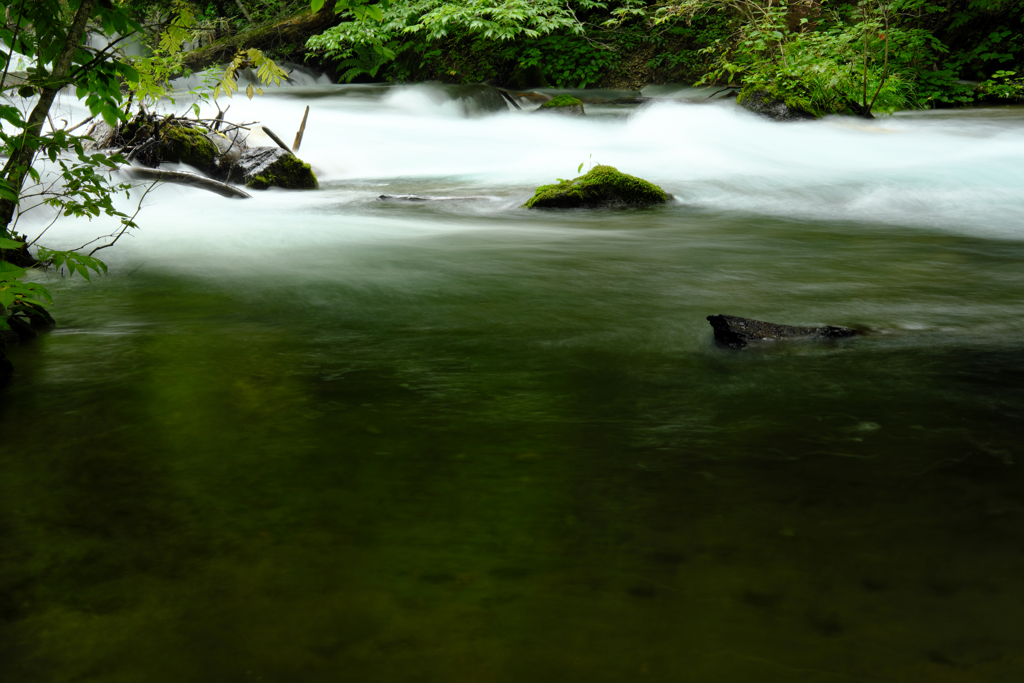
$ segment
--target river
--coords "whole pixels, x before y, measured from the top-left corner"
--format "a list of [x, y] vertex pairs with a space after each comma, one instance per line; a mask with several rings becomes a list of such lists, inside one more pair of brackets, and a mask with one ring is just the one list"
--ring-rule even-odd
[[[311, 85], [233, 101], [228, 119], [259, 120], [290, 141], [307, 103], [312, 109], [300, 154], [319, 173], [320, 192], [268, 191], [240, 201], [173, 185], [155, 189], [138, 218], [142, 228], [103, 253], [111, 274], [90, 282], [47, 274], [59, 327], [8, 352], [18, 371], [0, 405], [0, 680], [19, 682], [390, 681], [957, 682], [1015, 683], [1024, 677], [1024, 450], [1024, 109], [1003, 108], [775, 125], [723, 103], [590, 107], [588, 119], [481, 110], [444, 89]], [[605, 163], [662, 185], [676, 200], [654, 209], [557, 213], [518, 209], [536, 186], [575, 175], [580, 164]], [[792, 324], [855, 325], [871, 334], [837, 342], [794, 342], [736, 351], [715, 347], [706, 316], [722, 313]], [[61, 219], [43, 241], [53, 248], [72, 248], [113, 226]], [[450, 198], [423, 202], [379, 201], [381, 193]]]

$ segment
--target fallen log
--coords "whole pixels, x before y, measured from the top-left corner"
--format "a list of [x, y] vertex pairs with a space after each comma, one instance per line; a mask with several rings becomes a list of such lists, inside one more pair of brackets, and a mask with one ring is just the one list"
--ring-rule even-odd
[[334, 12], [335, 0], [327, 0], [318, 12], [307, 12], [267, 26], [258, 27], [236, 35], [224, 38], [210, 45], [190, 52], [184, 56], [182, 63], [184, 67], [193, 72], [200, 71], [210, 66], [231, 61], [238, 51], [256, 48], [264, 51], [287, 45], [304, 45], [309, 38], [341, 22], [342, 17]]
[[195, 187], [216, 193], [222, 196], [232, 198], [251, 198], [251, 195], [240, 189], [224, 183], [191, 173], [154, 169], [142, 167], [132, 167], [121, 169], [131, 177], [166, 182]]
[[784, 325], [726, 315], [712, 315], [707, 317], [714, 331], [715, 340], [720, 344], [733, 348], [742, 348], [753, 342], [776, 341], [787, 339], [813, 338], [834, 339], [850, 337], [862, 334], [860, 331], [850, 328], [836, 326], [814, 327], [801, 327]]

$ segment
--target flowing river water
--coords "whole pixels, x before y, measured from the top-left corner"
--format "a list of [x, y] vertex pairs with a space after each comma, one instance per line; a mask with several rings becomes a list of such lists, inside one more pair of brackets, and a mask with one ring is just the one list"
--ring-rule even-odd
[[[960, 682], [1024, 681], [1024, 151], [1024, 110], [1010, 108], [777, 125], [720, 103], [591, 108], [588, 119], [477, 110], [454, 90], [312, 85], [234, 101], [228, 119], [260, 120], [289, 141], [307, 104], [312, 108], [301, 152], [323, 184], [319, 192], [268, 191], [241, 201], [171, 185], [150, 193], [137, 232], [103, 253], [111, 273], [90, 283], [47, 274], [59, 326], [39, 339], [9, 348], [18, 374], [0, 398], [0, 679], [6, 682], [387, 681]], [[542, 212], [517, 209], [537, 185], [575, 175], [580, 162], [609, 164], [662, 185], [676, 201], [646, 211]], [[871, 334], [835, 343], [793, 342], [735, 351], [716, 347], [706, 317], [717, 312], [791, 324], [855, 324]], [[72, 248], [112, 226], [61, 219], [43, 241], [53, 247]], [[462, 198], [420, 202], [378, 201], [382, 193]], [[25, 216], [29, 234], [45, 222]]]

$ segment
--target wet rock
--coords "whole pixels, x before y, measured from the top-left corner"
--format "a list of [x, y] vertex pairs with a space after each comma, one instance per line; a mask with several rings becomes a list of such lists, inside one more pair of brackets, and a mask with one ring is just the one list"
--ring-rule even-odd
[[439, 201], [449, 201], [486, 200], [491, 197], [477, 196], [432, 196], [410, 195], [392, 195], [384, 194], [377, 197], [378, 201], [393, 201], [416, 202]]
[[38, 265], [39, 261], [31, 254], [26, 245], [28, 240], [27, 236], [23, 235], [19, 235], [15, 233], [10, 238], [22, 243], [21, 248], [11, 249], [0, 249], [0, 261], [4, 261], [21, 268], [30, 268]]
[[243, 151], [239, 159], [231, 168], [228, 175], [228, 182], [242, 184], [248, 188], [260, 190], [272, 187], [279, 187], [287, 189], [319, 189], [318, 180], [308, 164], [303, 162], [292, 154], [277, 147], [258, 147]]
[[26, 303], [22, 303], [14, 309], [14, 313], [5, 318], [10, 329], [5, 332], [8, 339], [15, 341], [24, 341], [35, 338], [42, 332], [50, 328], [56, 323], [47, 310], [41, 306]]
[[535, 112], [542, 113], [553, 113], [570, 116], [581, 116], [585, 115], [583, 102], [577, 98], [567, 95], [561, 95], [550, 100], [541, 105]]
[[450, 91], [453, 98], [461, 107], [466, 115], [471, 116], [475, 115], [508, 111], [505, 99], [499, 90], [493, 87], [485, 85], [467, 85], [455, 87]]
[[599, 164], [585, 174], [572, 180], [565, 180], [556, 185], [548, 185], [537, 188], [534, 196], [522, 206], [526, 208], [602, 208], [631, 206], [635, 207], [656, 205], [664, 203], [671, 197], [659, 187], [642, 179], [620, 172], [614, 167]]
[[184, 163], [197, 169], [204, 173], [212, 174], [218, 170], [217, 160], [219, 155], [218, 147], [207, 137], [207, 132], [204, 128], [175, 125], [162, 126], [160, 133], [159, 153], [161, 160], [174, 163]]
[[776, 121], [790, 121], [811, 120], [818, 118], [813, 114], [801, 109], [789, 106], [782, 100], [763, 90], [742, 91], [737, 100], [738, 104], [748, 110]]
[[211, 131], [206, 134], [207, 139], [217, 148], [216, 162], [218, 173], [221, 177], [226, 177], [230, 169], [241, 157], [242, 153], [248, 149], [244, 138], [236, 131], [229, 136], [222, 133]]
[[802, 327], [783, 325], [726, 315], [712, 315], [707, 317], [714, 331], [715, 340], [719, 343], [734, 348], [743, 348], [750, 343], [768, 341], [777, 341], [789, 339], [813, 338], [832, 339], [844, 338], [859, 335], [859, 331], [849, 328], [836, 326], [814, 327]]

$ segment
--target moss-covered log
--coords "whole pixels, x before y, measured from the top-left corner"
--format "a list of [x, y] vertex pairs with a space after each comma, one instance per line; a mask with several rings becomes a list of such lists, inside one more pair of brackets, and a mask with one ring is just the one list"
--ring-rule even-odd
[[231, 61], [238, 51], [253, 48], [269, 51], [286, 47], [301, 48], [309, 38], [339, 23], [342, 17], [334, 12], [335, 0], [328, 0], [318, 12], [307, 12], [276, 23], [255, 28], [245, 32], [221, 39], [210, 45], [190, 52], [184, 57], [183, 65], [191, 71], [199, 71], [213, 65]]

